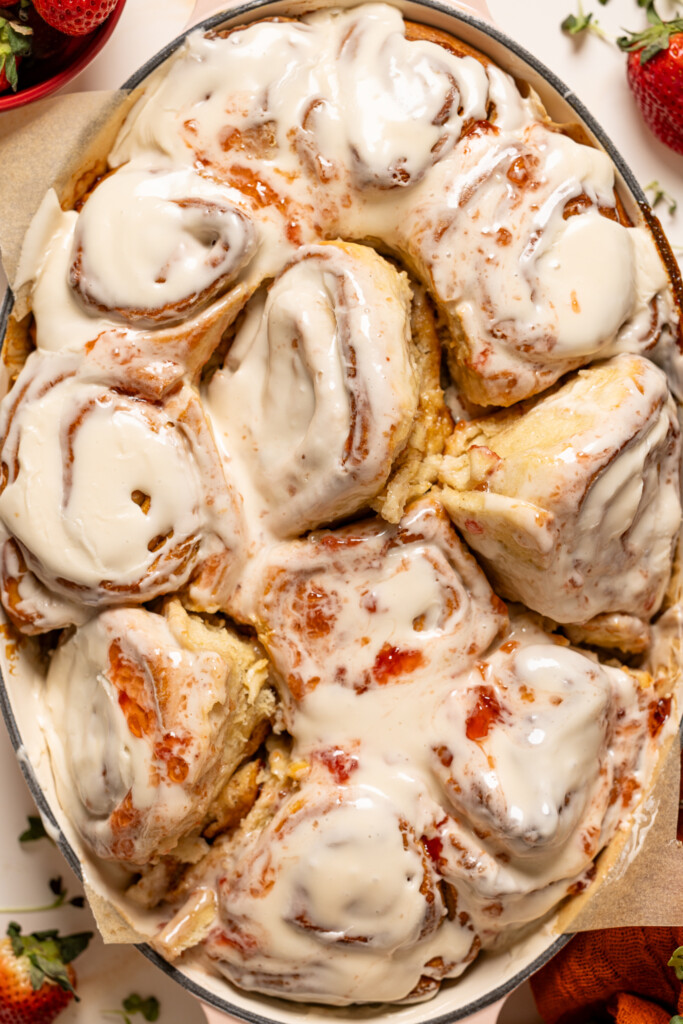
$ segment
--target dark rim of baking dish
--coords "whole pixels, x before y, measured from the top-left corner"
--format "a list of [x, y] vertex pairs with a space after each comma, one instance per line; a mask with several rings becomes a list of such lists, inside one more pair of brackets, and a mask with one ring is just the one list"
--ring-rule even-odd
[[[432, 9], [474, 29], [505, 47], [543, 78], [575, 112], [613, 162], [656, 237], [665, 260], [669, 248], [642, 189], [623, 157], [599, 124], [570, 88], [540, 60], [493, 25], [438, 0], [409, 0], [417, 6]], [[0, 669], [0, 709], [27, 785], [62, 854], [82, 882], [82, 872], [79, 860], [55, 819], [41, 787], [25, 754], [22, 740]], [[560, 936], [541, 954], [506, 982], [462, 1007], [434, 1017], [424, 1018], [422, 1024], [449, 1024], [478, 1012], [510, 993], [550, 960], [573, 936], [568, 934]], [[130, 91], [136, 88], [183, 44], [190, 32], [215, 29], [244, 15], [271, 5], [275, 0], [248, 0], [232, 10], [220, 12], [187, 29], [164, 47], [123, 83], [122, 90]], [[218, 996], [190, 978], [164, 959], [148, 943], [136, 945], [149, 960], [200, 1000], [249, 1024], [279, 1024], [275, 1019], [237, 1006]], [[3, 340], [14, 301], [12, 293], [8, 287], [0, 311], [0, 335]], [[401, 1010], [406, 1008], [388, 1003], [377, 1008], [377, 1014]], [[680, 283], [677, 266], [671, 274], [674, 291]], [[285, 1004], [289, 1013], [295, 1014], [299, 1004], [291, 1002]], [[328, 1008], [318, 1004], [306, 1004], [315, 1006], [323, 1016]], [[339, 1015], [339, 1008], [334, 1008], [330, 1017], [331, 1022]], [[370, 1023], [374, 1016], [369, 1008], [366, 1018]], [[255, 994], [256, 998], [269, 999]]]

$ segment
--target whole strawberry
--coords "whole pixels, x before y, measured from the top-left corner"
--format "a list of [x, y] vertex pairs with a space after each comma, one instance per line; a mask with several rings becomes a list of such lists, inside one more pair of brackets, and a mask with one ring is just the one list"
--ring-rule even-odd
[[663, 23], [651, 0], [647, 6], [648, 28], [639, 33], [632, 33], [619, 39], [618, 44], [624, 50], [628, 51], [627, 76], [630, 87], [647, 125], [661, 141], [678, 153], [683, 153], [683, 17]]
[[0, 941], [0, 1024], [51, 1024], [72, 999], [77, 998], [74, 988], [75, 974], [69, 963], [86, 948], [93, 933], [83, 933], [62, 937], [54, 930], [22, 936], [20, 926], [11, 922], [7, 932], [8, 938]]
[[90, 33], [106, 20], [117, 5], [120, 0], [33, 0], [34, 6], [39, 15], [52, 27], [68, 35], [79, 36]]

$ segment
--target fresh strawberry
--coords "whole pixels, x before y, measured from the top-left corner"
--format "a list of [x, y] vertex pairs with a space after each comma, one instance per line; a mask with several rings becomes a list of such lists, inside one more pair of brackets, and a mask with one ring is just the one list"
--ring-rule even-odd
[[0, 941], [0, 1024], [50, 1024], [75, 997], [75, 973], [69, 963], [86, 948], [93, 933], [82, 933], [62, 937], [54, 930], [22, 936], [20, 926], [12, 922], [7, 929], [8, 938]]
[[648, 126], [660, 140], [678, 153], [683, 153], [683, 17], [667, 22], [662, 21], [651, 0], [647, 5], [648, 28], [639, 33], [630, 33], [618, 40], [619, 47], [628, 52], [627, 73], [629, 84], [645, 121]]
[[91, 32], [104, 22], [118, 4], [119, 0], [34, 0], [34, 6], [39, 15], [50, 25], [61, 32], [73, 36], [81, 36]]
[[0, 94], [10, 88], [16, 92], [18, 85], [18, 79], [17, 70], [22, 57], [31, 53], [32, 30], [16, 21], [12, 21], [0, 16]]

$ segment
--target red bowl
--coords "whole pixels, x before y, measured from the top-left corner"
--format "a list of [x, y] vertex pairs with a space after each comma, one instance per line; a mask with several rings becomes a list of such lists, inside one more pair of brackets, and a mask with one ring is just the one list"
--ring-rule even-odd
[[[26, 88], [0, 96], [0, 112], [18, 107], [43, 98], [56, 91], [70, 81], [91, 62], [103, 47], [111, 35], [123, 11], [126, 0], [119, 0], [117, 5], [104, 23], [92, 32], [80, 37], [64, 37], [65, 44], [58, 56], [47, 59], [43, 62], [46, 78]], [[35, 69], [40, 73], [40, 67]]]

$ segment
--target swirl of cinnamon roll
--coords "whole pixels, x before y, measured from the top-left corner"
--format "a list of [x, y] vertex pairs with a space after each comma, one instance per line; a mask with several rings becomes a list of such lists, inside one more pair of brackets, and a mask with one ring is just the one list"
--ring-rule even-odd
[[[2, 408], [0, 422], [2, 482], [0, 516], [6, 544], [20, 553], [25, 569], [53, 595], [81, 608], [144, 601], [190, 584], [191, 599], [201, 608], [217, 610], [234, 583], [240, 527], [238, 508], [226, 484], [215, 447], [198, 399], [190, 387], [182, 387], [163, 403], [152, 403], [118, 393], [78, 372], [83, 366], [78, 356], [32, 354]], [[9, 601], [5, 608], [20, 626], [33, 610], [20, 600], [30, 592], [40, 606], [41, 588], [31, 587], [24, 574], [17, 592], [21, 608]], [[3, 559], [3, 598], [8, 596], [8, 560]], [[49, 616], [49, 608], [34, 608], [36, 623]]]
[[263, 660], [256, 645], [243, 641], [226, 628], [211, 627], [186, 614], [177, 600], [172, 600], [161, 616], [133, 606], [106, 610], [70, 636], [56, 651], [48, 671], [46, 697], [52, 718], [48, 741], [60, 798], [70, 818], [97, 856], [133, 865], [143, 865], [172, 851], [183, 838], [198, 834], [215, 800], [249, 749], [251, 737], [273, 709], [272, 691], [258, 689], [249, 697], [248, 677]]
[[465, 551], [441, 507], [426, 500], [413, 506], [396, 527], [375, 518], [340, 530], [310, 535], [307, 539], [280, 546], [270, 555], [262, 578], [253, 595], [254, 616], [259, 634], [290, 694], [298, 701], [322, 683], [342, 684], [360, 692], [421, 677], [449, 676], [468, 667], [507, 625], [506, 607], [494, 594], [472, 557]]
[[[55, 192], [49, 191], [36, 217], [31, 245], [44, 251], [41, 264], [33, 273], [32, 305], [36, 326], [35, 345], [41, 352], [79, 352], [113, 385], [155, 399], [163, 398], [185, 375], [195, 380], [256, 286], [256, 281], [241, 281], [206, 307], [193, 311], [179, 323], [148, 327], [123, 323], [115, 318], [109, 309], [95, 315], [79, 302], [68, 280], [75, 237], [80, 217], [75, 211], [61, 211]], [[120, 245], [111, 258], [113, 263], [127, 259]]]
[[443, 784], [450, 815], [439, 825], [439, 871], [457, 888], [459, 902], [470, 913], [485, 945], [496, 931], [539, 917], [569, 892], [583, 887], [595, 856], [613, 834], [620, 820], [637, 802], [653, 751], [648, 731], [648, 705], [657, 700], [650, 676], [605, 665], [540, 630], [527, 615], [513, 620], [513, 630], [502, 645], [461, 678], [445, 698], [436, 717], [440, 730], [433, 748], [433, 771]]
[[646, 229], [629, 227], [616, 205], [613, 166], [606, 155], [535, 122], [513, 135], [485, 122], [462, 140], [457, 149], [457, 175], [450, 164], [433, 169], [428, 197], [418, 202], [399, 229], [399, 243], [430, 285], [450, 325], [451, 337], [447, 344], [450, 371], [467, 399], [478, 404], [508, 406], [548, 387], [569, 370], [618, 351], [640, 352], [656, 344], [667, 316], [664, 295], [668, 287], [666, 270]]
[[327, 47], [334, 56], [334, 81], [325, 81], [319, 72], [318, 91], [310, 90], [295, 137], [299, 150], [322, 182], [344, 175], [347, 167], [355, 187], [385, 189], [410, 186], [422, 179], [427, 169], [451, 151], [467, 121], [486, 118], [488, 107], [488, 78], [483, 62], [472, 55], [459, 55], [425, 38], [410, 38], [399, 11], [372, 3], [361, 10], [340, 11], [332, 21], [325, 15], [311, 15], [308, 20], [312, 26], [327, 20]]
[[190, 169], [153, 170], [128, 165], [107, 176], [90, 194], [77, 217], [68, 283], [85, 310], [127, 323], [142, 326], [166, 325], [180, 320], [204, 306], [235, 283], [255, 252], [257, 236], [243, 197], [237, 192]]
[[[222, 40], [215, 35], [191, 37], [187, 53], [120, 138], [112, 158], [114, 166], [156, 149], [186, 163], [191, 152], [220, 168], [228, 180], [238, 167], [252, 166], [272, 186], [277, 180], [264, 165], [272, 160], [288, 172], [304, 173], [314, 187], [335, 183], [361, 190], [381, 190], [414, 185], [438, 162], [450, 154], [465, 127], [490, 115], [502, 123], [521, 102], [512, 82], [483, 56], [440, 32], [404, 22], [399, 12], [388, 5], [375, 3], [356, 9], [311, 13], [298, 20], [264, 21], [227, 32]], [[326, 193], [327, 210], [318, 208], [315, 217], [326, 217], [339, 198]]]
[[523, 407], [455, 428], [440, 477], [448, 486], [441, 499], [469, 545], [481, 555], [498, 592], [562, 623], [584, 624], [596, 617], [620, 613], [648, 622], [661, 605], [671, 572], [673, 545], [682, 519], [679, 492], [680, 434], [675, 407], [662, 372], [647, 359], [625, 354], [583, 370], [561, 388]]
[[471, 927], [448, 921], [436, 873], [424, 847], [388, 797], [370, 784], [331, 785], [313, 775], [300, 791], [283, 803], [264, 830], [241, 833], [220, 865], [219, 921], [203, 945], [215, 967], [240, 986], [303, 1001], [307, 999], [336, 1005], [407, 997], [416, 987], [423, 973], [438, 972], [437, 951], [464, 966], [476, 939]]
[[286, 537], [354, 512], [380, 491], [388, 477], [394, 460], [406, 442], [417, 406], [417, 381], [410, 354], [410, 294], [405, 277], [369, 248], [340, 242], [304, 247], [268, 290], [252, 300], [222, 369], [215, 374], [207, 391], [207, 406], [215, 429], [231, 462], [239, 464], [248, 489], [256, 490], [260, 511], [270, 529]]

